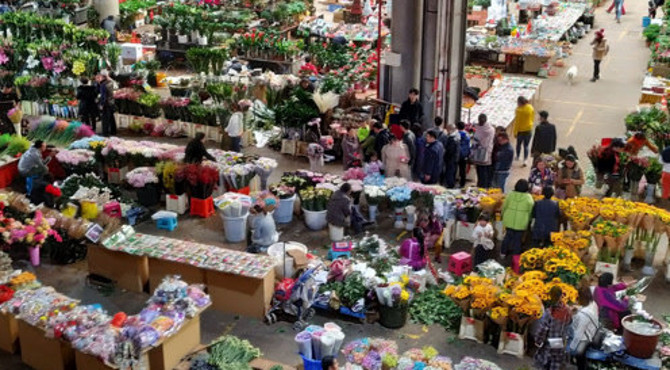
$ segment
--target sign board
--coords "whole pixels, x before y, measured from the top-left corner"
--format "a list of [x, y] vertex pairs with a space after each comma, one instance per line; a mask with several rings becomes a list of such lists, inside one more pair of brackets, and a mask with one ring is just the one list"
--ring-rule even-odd
[[393, 67], [397, 67], [401, 66], [401, 54], [387, 51], [383, 51], [381, 57], [381, 64]]

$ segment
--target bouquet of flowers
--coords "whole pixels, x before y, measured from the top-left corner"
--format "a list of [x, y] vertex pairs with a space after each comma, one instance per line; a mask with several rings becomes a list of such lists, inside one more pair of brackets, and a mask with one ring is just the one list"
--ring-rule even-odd
[[182, 195], [186, 190], [186, 186], [185, 179], [182, 177], [178, 178], [177, 175], [180, 165], [173, 161], [162, 161], [157, 163], [156, 167], [154, 168], [156, 175], [159, 179], [166, 193], [174, 195]]
[[278, 183], [280, 184], [275, 184], [271, 185], [269, 190], [277, 197], [280, 199], [287, 199], [293, 197], [295, 194], [295, 187], [289, 186], [282, 183]]
[[272, 193], [268, 191], [263, 191], [256, 194], [252, 197], [253, 204], [251, 210], [253, 214], [253, 207], [257, 205], [261, 206], [266, 212], [272, 212], [276, 208], [278, 204], [278, 200], [276, 196]]
[[389, 356], [394, 356], [397, 358], [398, 347], [395, 341], [379, 338], [363, 338], [347, 343], [342, 350], [342, 352], [348, 362], [351, 363], [361, 365], [366, 370], [373, 370], [380, 369], [381, 367], [382, 358]]
[[579, 253], [586, 250], [590, 247], [592, 234], [590, 231], [584, 231], [586, 230], [578, 231], [566, 230], [566, 231], [551, 233], [551, 241], [553, 245], [557, 247], [561, 247], [572, 250], [574, 252]]
[[394, 283], [380, 285], [375, 288], [375, 291], [379, 301], [382, 304], [389, 307], [397, 307], [407, 305], [410, 299], [410, 295], [409, 291], [405, 288], [405, 284], [402, 282], [392, 282]]
[[457, 305], [459, 305], [466, 315], [470, 315], [470, 308], [474, 309], [472, 314], [481, 320], [488, 310], [496, 303], [500, 288], [493, 284], [492, 280], [487, 278], [476, 276], [467, 276], [460, 285], [449, 285], [444, 289], [444, 294], [452, 298]]
[[309, 187], [299, 191], [299, 195], [301, 200], [302, 207], [306, 210], [316, 212], [325, 211], [328, 201], [332, 195], [332, 191], [328, 189], [316, 189], [313, 187]]
[[366, 175], [363, 169], [359, 167], [352, 167], [345, 171], [342, 177], [343, 181], [352, 180], [364, 180], [366, 176]]
[[386, 197], [386, 190], [383, 186], [369, 185], [364, 185], [364, 191], [365, 195], [368, 205], [379, 205]]
[[278, 165], [276, 160], [270, 158], [264, 157], [260, 157], [253, 162], [256, 167], [255, 172], [259, 175], [261, 182], [261, 189], [267, 189], [267, 181], [272, 172]]
[[606, 245], [609, 248], [614, 248], [619, 249], [623, 247], [630, 233], [628, 225], [619, 223], [619, 222], [600, 219], [592, 225], [592, 231], [594, 235], [596, 243], [600, 249]]
[[154, 168], [148, 167], [139, 167], [134, 169], [126, 174], [126, 179], [129, 185], [137, 189], [139, 188], [143, 188], [149, 184], [158, 184], [159, 180], [155, 172]]
[[526, 272], [534, 270], [538, 270], [545, 273], [549, 279], [557, 278], [561, 281], [572, 285], [577, 286], [581, 278], [585, 275], [588, 270], [578, 255], [569, 249], [557, 246], [552, 247], [543, 249], [535, 248], [529, 250], [521, 254], [520, 261], [521, 272]]
[[60, 151], [56, 154], [56, 158], [68, 173], [72, 173], [85, 174], [93, 171], [93, 167], [95, 163], [95, 152], [85, 149], [77, 149], [69, 150], [65, 149]]
[[394, 208], [402, 208], [406, 207], [409, 203], [411, 199], [411, 189], [407, 186], [397, 186], [399, 187], [394, 187], [387, 190], [386, 194], [390, 201], [391, 201]]
[[209, 166], [194, 164], [187, 164], [178, 169], [175, 174], [175, 179], [185, 179], [190, 192], [190, 196], [199, 199], [205, 199], [211, 196], [213, 191], [217, 184], [219, 179], [219, 174], [217, 170]]
[[236, 164], [227, 168], [223, 169], [222, 174], [223, 178], [228, 189], [242, 189], [248, 186], [251, 180], [256, 174], [256, 165], [249, 163], [244, 164]]
[[58, 241], [62, 241], [61, 237], [55, 230], [51, 228], [51, 224], [47, 218], [43, 216], [42, 212], [39, 210], [35, 212], [33, 219], [28, 218], [22, 223], [11, 218], [6, 218], [1, 221], [4, 227], [0, 228], [5, 243], [10, 244], [21, 244], [30, 247], [39, 247], [43, 245], [49, 236], [53, 236]]

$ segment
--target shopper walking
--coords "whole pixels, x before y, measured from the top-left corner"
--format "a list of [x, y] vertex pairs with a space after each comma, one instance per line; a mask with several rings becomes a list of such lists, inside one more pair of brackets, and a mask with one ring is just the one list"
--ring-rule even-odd
[[231, 139], [231, 147], [232, 151], [237, 152], [241, 152], [242, 148], [241, 144], [244, 127], [244, 118], [242, 110], [238, 103], [233, 103], [232, 107], [233, 113], [229, 119], [228, 123], [225, 129], [225, 131]]
[[102, 135], [106, 137], [116, 135], [117, 131], [117, 128], [114, 115], [115, 106], [114, 95], [114, 82], [109, 77], [109, 72], [103, 69], [97, 77], [98, 87], [100, 96], [99, 101], [99, 108], [101, 112], [102, 131]]
[[561, 215], [559, 207], [557, 202], [551, 199], [554, 194], [554, 188], [547, 186], [542, 189], [542, 194], [544, 198], [535, 202], [533, 209], [532, 216], [535, 221], [532, 228], [532, 235], [533, 245], [539, 247], [547, 247], [551, 245], [551, 233], [559, 231], [559, 223]]
[[521, 157], [521, 149], [523, 148], [524, 157], [523, 162], [523, 167], [526, 167], [529, 153], [529, 146], [531, 139], [535, 112], [534, 109], [528, 100], [524, 96], [519, 96], [517, 100], [517, 107], [515, 112], [514, 127], [514, 135], [516, 139], [516, 160], [519, 161]]
[[423, 126], [423, 121], [424, 115], [423, 108], [419, 100], [419, 90], [415, 88], [409, 89], [408, 99], [402, 103], [401, 108], [399, 114], [401, 120], [407, 120], [411, 123], [419, 123]]
[[425, 148], [423, 163], [421, 167], [420, 176], [422, 183], [427, 184], [437, 184], [440, 178], [443, 166], [444, 153], [444, 149], [441, 143], [437, 139], [437, 135], [434, 130], [430, 130], [426, 135], [426, 150]]
[[95, 86], [92, 86], [88, 78], [83, 77], [80, 79], [81, 85], [77, 89], [76, 97], [79, 102], [79, 116], [81, 117], [81, 121], [92, 128], [93, 132], [96, 132], [96, 125], [99, 112], [97, 104], [97, 100], [98, 92]]
[[414, 133], [410, 130], [411, 126], [409, 121], [406, 120], [401, 122], [402, 136], [402, 143], [407, 147], [409, 154], [409, 160], [408, 164], [411, 170], [416, 162], [416, 138]]
[[497, 140], [499, 147], [495, 154], [494, 169], [494, 173], [493, 186], [501, 189], [504, 193], [506, 190], [506, 181], [509, 176], [514, 156], [514, 151], [509, 141], [509, 136], [505, 131], [497, 135]]
[[514, 190], [507, 195], [503, 204], [502, 211], [502, 221], [506, 231], [501, 247], [501, 255], [504, 257], [508, 255], [512, 255], [512, 266], [515, 272], [519, 273], [519, 259], [520, 255], [523, 251], [522, 244], [524, 234], [528, 228], [531, 218], [534, 202], [532, 197], [528, 191], [529, 187], [528, 181], [524, 179], [519, 179], [516, 184]]
[[460, 135], [454, 124], [447, 125], [446, 141], [444, 163], [445, 163], [444, 174], [444, 183], [445, 187], [450, 189], [455, 187], [456, 179], [456, 174], [460, 153]]
[[477, 177], [477, 186], [481, 188], [491, 188], [491, 166], [493, 146], [495, 137], [495, 130], [487, 121], [487, 116], [484, 114], [480, 114], [478, 118], [478, 124], [475, 130], [474, 137], [474, 143], [471, 154], [471, 161], [476, 165]]
[[536, 127], [531, 148], [531, 152], [534, 158], [544, 154], [552, 154], [556, 151], [557, 141], [557, 136], [556, 127], [548, 121], [549, 114], [546, 110], [539, 113], [540, 118], [540, 122]]
[[571, 314], [569, 309], [562, 300], [563, 292], [559, 286], [553, 286], [549, 293], [549, 301], [543, 316], [540, 320], [539, 324], [539, 328], [535, 336], [535, 343], [539, 348], [534, 357], [537, 368], [544, 370], [560, 370], [563, 366], [566, 358], [565, 354], [566, 350], [565, 346], [568, 330], [571, 324]]
[[391, 136], [391, 142], [382, 148], [382, 160], [385, 170], [385, 175], [388, 177], [398, 176], [404, 178], [409, 181], [411, 178], [411, 174], [409, 164], [409, 151], [405, 144], [395, 136]]
[[[594, 40], [591, 43], [593, 51], [592, 55], [594, 62], [594, 69], [593, 76], [590, 82], [595, 82], [600, 79], [600, 66], [601, 62], [608, 53], [609, 51], [609, 47], [608, 42], [604, 34], [604, 29], [600, 29], [600, 30], [596, 32]], [[617, 1], [622, 1], [620, 0], [614, 0]]]
[[462, 189], [465, 185], [467, 177], [467, 163], [469, 159], [470, 155], [470, 138], [469, 134], [465, 130], [465, 123], [461, 121], [457, 124], [457, 128], [460, 136], [460, 149], [458, 165], [459, 173], [459, 184]]
[[[616, 0], [614, 0], [611, 4], [607, 10], [607, 13], [611, 13], [614, 9], [616, 5]], [[627, 14], [626, 13], [625, 7], [622, 0], [621, 5], [621, 14], [623, 15]]]
[[598, 328], [598, 309], [597, 305], [593, 299], [592, 293], [590, 288], [590, 284], [586, 283], [581, 286], [579, 290], [577, 302], [580, 308], [572, 318], [571, 328], [572, 330], [572, 335], [568, 343], [568, 352], [576, 361], [578, 370], [587, 370], [586, 350], [594, 339]]

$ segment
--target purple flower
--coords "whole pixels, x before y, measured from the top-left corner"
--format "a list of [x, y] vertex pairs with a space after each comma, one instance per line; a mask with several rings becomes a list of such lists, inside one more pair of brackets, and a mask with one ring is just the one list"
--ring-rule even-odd
[[9, 62], [9, 58], [8, 57], [4, 51], [0, 51], [0, 65], [3, 65]]
[[43, 57], [42, 59], [41, 57], [42, 64], [45, 70], [50, 71], [53, 69], [54, 65], [54, 59], [51, 57]]
[[57, 61], [56, 61], [53, 67], [53, 71], [57, 74], [59, 74], [66, 70], [67, 68], [63, 60], [61, 59]]

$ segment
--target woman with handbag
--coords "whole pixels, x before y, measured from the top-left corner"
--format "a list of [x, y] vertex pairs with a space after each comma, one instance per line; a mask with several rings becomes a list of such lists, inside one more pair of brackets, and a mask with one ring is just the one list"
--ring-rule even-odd
[[567, 336], [567, 332], [571, 322], [571, 315], [570, 311], [562, 300], [563, 293], [560, 287], [554, 286], [550, 291], [550, 300], [543, 316], [540, 320], [539, 328], [535, 336], [535, 342], [538, 349], [534, 357], [537, 368], [545, 370], [560, 370], [563, 366], [566, 358], [565, 351], [565, 344]]
[[587, 348], [594, 342], [598, 328], [598, 308], [593, 298], [589, 284], [587, 283], [580, 288], [578, 298], [578, 303], [581, 307], [573, 317], [571, 328], [573, 333], [568, 345], [568, 352], [576, 361], [578, 370], [587, 370], [586, 356], [585, 356]]

